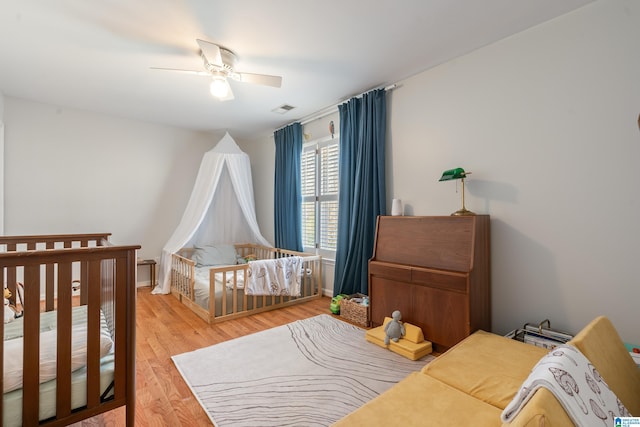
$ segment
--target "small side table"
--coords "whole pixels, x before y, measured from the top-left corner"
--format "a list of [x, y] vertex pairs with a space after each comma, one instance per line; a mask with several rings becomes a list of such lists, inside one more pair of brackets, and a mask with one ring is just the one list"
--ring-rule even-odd
[[149, 266], [150, 275], [151, 289], [153, 290], [156, 284], [156, 261], [153, 259], [138, 259], [137, 262], [137, 266]]

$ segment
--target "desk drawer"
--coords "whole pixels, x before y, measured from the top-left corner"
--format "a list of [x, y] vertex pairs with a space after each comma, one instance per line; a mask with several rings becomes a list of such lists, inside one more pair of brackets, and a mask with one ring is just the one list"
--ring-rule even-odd
[[411, 282], [411, 267], [390, 263], [371, 261], [369, 264], [369, 275], [372, 275], [386, 278], [402, 282]]
[[464, 274], [460, 274], [445, 272], [439, 272], [431, 270], [426, 270], [413, 268], [411, 272], [411, 281], [416, 284], [421, 285], [427, 285], [436, 288], [455, 291], [464, 293], [468, 292], [467, 286], [468, 280], [468, 276]]

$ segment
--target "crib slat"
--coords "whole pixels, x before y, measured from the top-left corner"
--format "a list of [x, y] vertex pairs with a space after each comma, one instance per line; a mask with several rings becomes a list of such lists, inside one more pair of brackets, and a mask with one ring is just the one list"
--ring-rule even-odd
[[87, 287], [89, 282], [88, 275], [87, 261], [81, 261], [80, 264], [80, 304], [85, 306], [88, 302], [87, 291]]
[[[115, 338], [115, 349], [127, 347], [127, 339], [132, 340], [135, 347], [135, 324], [130, 330], [127, 326], [127, 305], [124, 303], [127, 301], [129, 289], [120, 288], [115, 294], [116, 302], [114, 323], [115, 322], [115, 331], [129, 331], [133, 336], [127, 337], [127, 334], [120, 333], [116, 333]], [[120, 399], [124, 397], [127, 390], [125, 387], [128, 380], [124, 377], [128, 372], [127, 365], [129, 362], [125, 353], [116, 351], [114, 363], [116, 367], [114, 392], [115, 399]], [[106, 281], [113, 280], [117, 283], [125, 283], [127, 278], [127, 262], [133, 262], [135, 266], [135, 258], [133, 261], [121, 258], [116, 258], [109, 271], [112, 277], [110, 280], [106, 274], [101, 279]], [[130, 302], [135, 306], [135, 294]], [[135, 387], [135, 375], [128, 381], [133, 381]], [[134, 347], [132, 347], [133, 357], [135, 357]], [[131, 308], [133, 310], [133, 315], [135, 316], [135, 308]], [[135, 289], [135, 280], [133, 284]], [[102, 286], [106, 286], [103, 282]]]
[[70, 262], [62, 262], [58, 264], [58, 283], [64, 284], [69, 283], [69, 286], [58, 286], [57, 311], [57, 323], [58, 327], [57, 342], [56, 392], [56, 413], [58, 418], [68, 416], [71, 412], [71, 350], [71, 334], [63, 332], [71, 331], [72, 317], [71, 311], [72, 301], [71, 284], [72, 270], [72, 266]]
[[[223, 277], [222, 294], [221, 315], [228, 315], [227, 308], [227, 299], [226, 276], [226, 272], [224, 272]], [[210, 299], [210, 304], [214, 304], [215, 300], [215, 280], [211, 272], [210, 285], [210, 294], [209, 301]]]
[[[55, 309], [54, 306], [55, 299], [54, 292], [54, 264], [50, 263], [45, 266], [46, 270], [45, 275], [46, 279], [45, 286], [45, 311], [51, 311]], [[55, 242], [51, 241], [46, 243], [46, 249], [53, 249], [55, 246]]]
[[[11, 304], [15, 305], [17, 300], [16, 291], [16, 279], [17, 281], [16, 272], [16, 266], [11, 266], [6, 268], [7, 273], [7, 286], [10, 291], [12, 295], [9, 299]], [[6, 248], [7, 252], [15, 252], [17, 248], [15, 243], [7, 243]]]
[[[87, 374], [87, 378], [99, 378], [100, 358], [100, 289], [98, 285], [101, 277], [100, 272], [100, 260], [93, 260], [87, 263], [87, 267], [88, 283], [93, 284], [87, 287], [87, 299], [88, 303], [87, 312], [87, 362], [86, 366]], [[100, 381], [87, 381], [87, 407], [92, 408], [98, 406], [100, 402]]]
[[38, 424], [39, 412], [39, 372], [40, 320], [40, 265], [29, 265], [24, 268], [24, 301], [25, 313], [24, 317], [23, 378], [23, 425], [30, 426]]
[[[234, 270], [232, 274], [233, 274], [233, 282], [232, 297], [233, 309], [233, 313], [237, 313], [238, 312], [237, 289], [237, 279], [238, 271]], [[223, 287], [226, 288], [226, 284], [227, 284], [226, 280], [223, 280]]]
[[126, 326], [125, 331], [125, 336], [126, 348], [130, 350], [125, 354], [126, 368], [118, 372], [121, 376], [116, 375], [116, 381], [119, 381], [123, 386], [123, 394], [115, 396], [118, 398], [125, 397], [127, 410], [126, 415], [126, 423], [128, 427], [133, 427], [135, 423], [136, 377], [135, 359], [136, 357], [136, 285], [136, 251], [129, 251], [119, 263], [119, 269], [122, 273], [117, 276], [117, 280], [114, 284], [114, 288], [118, 283], [130, 285], [118, 287], [125, 290], [118, 295], [118, 306], [124, 306], [123, 311]]

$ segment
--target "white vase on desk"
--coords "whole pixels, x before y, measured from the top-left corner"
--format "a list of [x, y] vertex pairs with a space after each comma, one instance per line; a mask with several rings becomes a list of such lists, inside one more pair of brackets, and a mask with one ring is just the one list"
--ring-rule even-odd
[[394, 199], [392, 200], [392, 204], [391, 215], [394, 216], [402, 216], [403, 214], [402, 201], [399, 199]]

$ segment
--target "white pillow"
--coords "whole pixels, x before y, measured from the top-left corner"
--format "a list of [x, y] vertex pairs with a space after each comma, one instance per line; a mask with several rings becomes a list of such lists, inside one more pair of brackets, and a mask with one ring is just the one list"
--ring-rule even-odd
[[[4, 393], [23, 387], [23, 354], [24, 340], [22, 337], [4, 341]], [[40, 333], [40, 383], [55, 379], [56, 375], [57, 331], [52, 330]], [[72, 328], [71, 351], [71, 372], [86, 366], [87, 348], [87, 325], [83, 324]], [[106, 356], [112, 349], [113, 342], [108, 334], [100, 333], [100, 358]]]
[[200, 247], [196, 247], [192, 256], [192, 260], [195, 261], [198, 267], [206, 266], [227, 265], [235, 265], [237, 262], [237, 256], [235, 246], [228, 244], [216, 244], [214, 245], [208, 245]]

